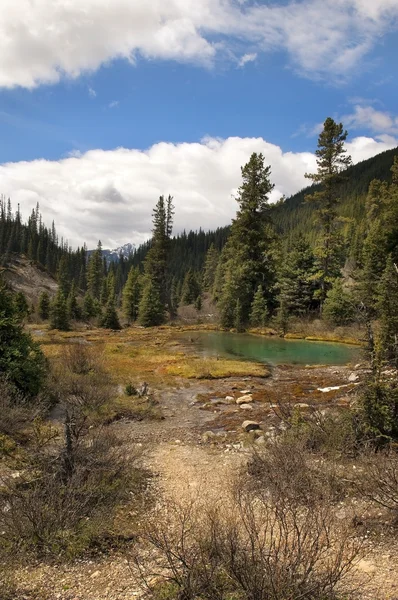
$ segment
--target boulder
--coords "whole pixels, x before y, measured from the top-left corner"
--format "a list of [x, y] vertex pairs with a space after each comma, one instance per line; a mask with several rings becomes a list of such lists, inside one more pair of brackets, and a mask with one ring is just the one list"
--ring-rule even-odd
[[235, 402], [235, 398], [232, 396], [226, 396], [225, 399], [225, 401], [229, 403], [233, 403]]
[[253, 402], [253, 398], [251, 394], [247, 394], [236, 399], [236, 404], [239, 405]]
[[261, 430], [261, 428], [258, 422], [247, 420], [243, 422], [241, 426], [244, 431], [248, 432], [256, 430]]
[[250, 394], [252, 392], [249, 390], [241, 390], [240, 393], [244, 395]]
[[245, 410], [251, 410], [249, 411], [253, 410], [253, 406], [250, 404], [241, 404], [240, 407], [240, 409]]

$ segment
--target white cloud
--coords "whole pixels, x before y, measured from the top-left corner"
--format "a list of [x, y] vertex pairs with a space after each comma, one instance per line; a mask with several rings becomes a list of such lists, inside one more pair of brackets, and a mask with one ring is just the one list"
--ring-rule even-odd
[[97, 95], [96, 91], [91, 87], [89, 87], [88, 90], [89, 95], [91, 98], [95, 98]]
[[111, 109], [119, 107], [120, 102], [117, 100], [113, 100], [115, 101], [110, 102], [108, 106]]
[[[19, 202], [23, 213], [26, 217], [38, 201], [47, 224], [54, 219], [60, 233], [74, 245], [86, 242], [92, 248], [100, 238], [106, 247], [114, 247], [126, 242], [142, 243], [150, 236], [152, 209], [160, 194], [173, 194], [176, 203], [175, 231], [203, 228], [210, 229], [228, 224], [235, 214], [237, 205], [232, 196], [241, 183], [240, 167], [246, 163], [252, 152], [262, 152], [273, 170], [271, 178], [275, 185], [271, 200], [276, 201], [283, 195], [288, 196], [307, 185], [304, 172], [313, 172], [316, 167], [315, 156], [307, 152], [283, 152], [281, 148], [260, 138], [242, 138], [232, 137], [224, 140], [208, 138], [199, 143], [158, 143], [145, 151], [121, 148], [110, 151], [94, 150], [57, 161], [38, 160], [0, 165], [0, 190], [11, 197], [15, 207]], [[397, 139], [376, 140], [360, 136], [346, 145], [355, 163], [397, 145]]]
[[257, 53], [247, 53], [249, 54], [244, 54], [240, 59], [238, 63], [239, 68], [240, 67], [244, 67], [247, 63], [254, 62], [257, 58]]
[[329, 2], [323, 0], [289, 0], [282, 4], [255, 4], [233, 0], [151, 0], [145, 3], [139, 0], [19, 0], [3, 0], [0, 15], [0, 87], [22, 86], [32, 88], [43, 83], [56, 83], [62, 76], [76, 77], [85, 72], [93, 71], [115, 59], [122, 58], [134, 63], [138, 56], [148, 59], [174, 60], [211, 66], [218, 56], [235, 60], [237, 56], [277, 50], [287, 52], [289, 62], [304, 75], [315, 77], [331, 76], [341, 78], [354, 71], [384, 33], [397, 29], [398, 5], [396, 0], [340, 0]]
[[353, 129], [360, 128], [364, 128], [377, 134], [388, 134], [393, 135], [398, 134], [398, 117], [395, 116], [388, 112], [375, 109], [373, 106], [360, 104], [355, 104], [353, 113], [343, 116], [342, 119], [345, 126]]

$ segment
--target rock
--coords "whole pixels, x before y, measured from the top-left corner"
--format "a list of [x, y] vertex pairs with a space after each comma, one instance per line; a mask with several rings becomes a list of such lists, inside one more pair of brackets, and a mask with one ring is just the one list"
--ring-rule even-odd
[[363, 365], [360, 363], [354, 366], [355, 371], [356, 370], [360, 370], [359, 369], [363, 368]]
[[255, 439], [255, 444], [258, 445], [264, 445], [266, 442], [265, 437], [262, 435]]
[[260, 424], [254, 421], [247, 420], [243, 422], [241, 426], [244, 431], [248, 432], [256, 430], [261, 430]]
[[250, 394], [251, 393], [250, 390], [241, 390], [240, 393], [244, 395]]
[[90, 577], [92, 579], [96, 578], [97, 577], [101, 574], [99, 570], [94, 572], [93, 572]]
[[239, 405], [253, 402], [253, 399], [251, 394], [247, 394], [236, 399], [236, 404]]
[[351, 373], [348, 378], [348, 381], [351, 382], [355, 382], [359, 380], [359, 378], [358, 374], [354, 373]]
[[232, 396], [226, 396], [225, 399], [226, 402], [231, 403], [235, 402], [235, 398]]
[[211, 440], [213, 440], [216, 436], [216, 434], [212, 431], [206, 431], [202, 436], [202, 441], [206, 443]]
[[245, 410], [253, 410], [253, 406], [250, 404], [241, 404], [240, 407], [240, 409]]
[[309, 404], [305, 403], [297, 403], [293, 406], [295, 407], [300, 408], [309, 408]]

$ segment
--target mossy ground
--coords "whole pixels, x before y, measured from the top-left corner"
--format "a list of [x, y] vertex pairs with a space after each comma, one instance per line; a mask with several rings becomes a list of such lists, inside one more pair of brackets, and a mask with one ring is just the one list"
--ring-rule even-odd
[[[177, 379], [215, 379], [227, 377], [252, 376], [263, 377], [269, 374], [264, 365], [238, 360], [200, 357], [191, 352], [187, 353], [179, 336], [182, 332], [194, 330], [194, 327], [163, 327], [146, 329], [135, 327], [116, 332], [102, 329], [81, 329], [65, 333], [31, 325], [29, 327], [48, 358], [56, 359], [62, 355], [66, 344], [80, 343], [93, 345], [103, 354], [105, 367], [119, 384], [124, 385], [131, 383], [135, 386], [144, 381], [151, 385], [163, 387], [175, 384]], [[208, 329], [208, 326], [203, 326], [199, 329]]]

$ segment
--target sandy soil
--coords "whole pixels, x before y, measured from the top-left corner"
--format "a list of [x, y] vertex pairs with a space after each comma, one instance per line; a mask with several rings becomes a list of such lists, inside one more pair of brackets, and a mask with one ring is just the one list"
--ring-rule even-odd
[[[181, 497], [187, 494], [198, 493], [203, 489], [218, 496], [222, 495], [237, 470], [247, 458], [249, 450], [242, 440], [241, 423], [246, 418], [256, 418], [263, 428], [275, 427], [271, 406], [274, 393], [303, 402], [302, 394], [312, 398], [321, 409], [347, 404], [351, 401], [350, 390], [355, 389], [347, 382], [351, 371], [344, 367], [335, 368], [297, 369], [276, 369], [271, 379], [228, 379], [219, 381], [181, 382], [181, 388], [155, 393], [163, 412], [165, 419], [157, 422], [119, 423], [113, 425], [128, 443], [138, 443], [148, 446], [145, 462], [156, 476], [151, 485], [159, 497]], [[116, 552], [94, 559], [86, 559], [67, 565], [31, 564], [20, 571], [20, 590], [26, 590], [26, 598], [46, 600], [131, 600], [141, 596], [125, 553]], [[370, 531], [365, 544], [367, 555], [358, 565], [357, 582], [362, 587], [357, 597], [367, 600], [398, 600], [398, 540], [385, 535], [372, 536]], [[246, 411], [233, 404], [218, 404], [208, 399], [221, 399], [230, 394], [237, 396], [249, 388], [256, 399], [253, 409]], [[319, 392], [318, 387], [339, 386], [343, 384], [348, 386], [329, 393]], [[206, 432], [219, 433], [224, 425], [222, 435], [206, 438]]]

